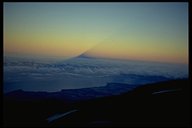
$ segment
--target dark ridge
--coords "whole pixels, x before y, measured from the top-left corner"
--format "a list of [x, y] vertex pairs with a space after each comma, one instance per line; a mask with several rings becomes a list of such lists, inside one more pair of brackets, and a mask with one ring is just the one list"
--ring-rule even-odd
[[[138, 127], [190, 127], [190, 87], [189, 80], [185, 79], [180, 80], [176, 80], [151, 84], [139, 87], [130, 92], [125, 93], [121, 95], [115, 96], [111, 96], [82, 102], [76, 105], [78, 111], [71, 114], [60, 119], [59, 119], [52, 123], [52, 126], [84, 126], [88, 127], [101, 126], [115, 126]], [[170, 90], [159, 93], [153, 93], [158, 92], [163, 90]]]
[[[124, 93], [120, 95], [112, 96], [108, 96], [101, 98], [97, 98], [89, 100], [71, 103], [64, 100], [48, 99], [25, 101], [19, 101], [4, 99], [4, 122], [5, 126], [28, 127], [28, 126], [43, 127], [74, 127], [72, 126], [81, 127], [94, 127], [107, 126], [111, 127], [115, 126], [122, 127], [120, 126], [133, 127], [190, 127], [190, 84], [188, 79], [181, 79], [179, 80], [173, 80], [151, 84], [147, 84], [136, 88], [129, 92]], [[63, 114], [63, 116], [57, 118], [50, 122], [48, 120], [56, 114]], [[119, 85], [122, 83], [117, 83], [115, 84]]]

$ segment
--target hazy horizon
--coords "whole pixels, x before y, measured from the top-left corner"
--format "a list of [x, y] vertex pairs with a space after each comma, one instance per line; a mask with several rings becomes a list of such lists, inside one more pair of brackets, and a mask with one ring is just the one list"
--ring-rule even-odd
[[4, 38], [4, 55], [14, 54], [19, 56], [49, 57], [69, 59], [80, 55], [84, 53], [88, 56], [94, 57], [116, 59], [149, 61], [188, 64], [188, 3], [133, 3], [55, 3], [18, 3], [10, 2], [8, 3], [4, 2], [4, 14], [3, 18], [4, 22], [3, 28]]

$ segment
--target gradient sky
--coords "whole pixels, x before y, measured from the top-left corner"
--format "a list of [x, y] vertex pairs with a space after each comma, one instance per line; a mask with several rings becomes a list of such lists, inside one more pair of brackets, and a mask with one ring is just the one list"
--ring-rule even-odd
[[180, 63], [188, 64], [188, 3], [146, 3], [84, 3], [28, 3], [30, 2], [24, 3], [8, 3], [4, 2], [4, 30], [4, 54], [34, 55], [35, 56], [50, 56], [68, 58], [73, 57], [85, 52], [90, 56], [125, 59], [141, 60]]

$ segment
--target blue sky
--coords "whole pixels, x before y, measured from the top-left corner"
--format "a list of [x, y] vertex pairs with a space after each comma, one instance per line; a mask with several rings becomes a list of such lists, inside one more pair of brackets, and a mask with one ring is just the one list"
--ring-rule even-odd
[[188, 63], [188, 3], [176, 2], [168, 3], [170, 2], [162, 3], [155, 2], [153, 3], [144, 2], [146, 3], [133, 2], [123, 3], [88, 3], [84, 2], [80, 3], [56, 3], [52, 2], [42, 3], [29, 3], [31, 2], [24, 3], [4, 2], [4, 50], [5, 54], [9, 53], [20, 54], [40, 55], [61, 57], [71, 57], [76, 56], [88, 50], [89, 50], [88, 54], [91, 56], [97, 56], [110, 58], [114, 58], [158, 61], [167, 62], [167, 61], [179, 63]]

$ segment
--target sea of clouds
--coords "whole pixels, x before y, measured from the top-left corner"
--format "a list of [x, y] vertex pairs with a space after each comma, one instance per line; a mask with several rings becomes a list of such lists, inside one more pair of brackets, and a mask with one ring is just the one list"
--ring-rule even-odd
[[153, 82], [157, 82], [164, 79], [171, 79], [188, 78], [188, 65], [180, 64], [173, 64], [152, 62], [134, 61], [130, 61], [106, 59], [87, 58], [79, 57], [74, 58], [62, 61], [42, 61], [33, 59], [25, 58], [9, 57], [5, 56], [4, 59], [4, 78], [3, 76], [4, 84], [4, 93], [20, 89], [28, 91], [45, 91], [54, 92], [59, 91], [63, 89], [68, 89], [87, 88], [92, 87], [105, 86], [109, 83], [115, 83], [138, 84], [143, 84]]

